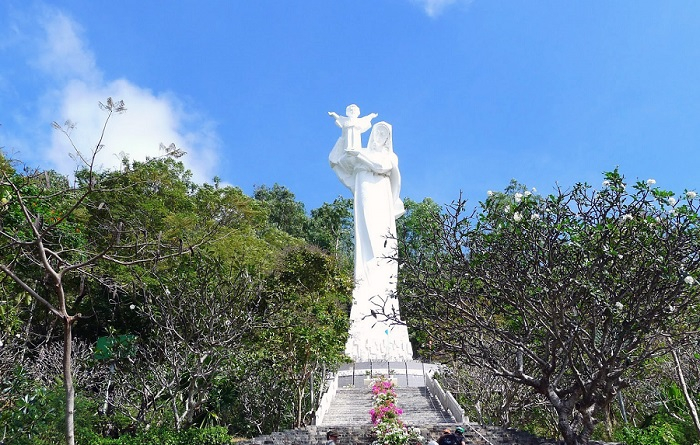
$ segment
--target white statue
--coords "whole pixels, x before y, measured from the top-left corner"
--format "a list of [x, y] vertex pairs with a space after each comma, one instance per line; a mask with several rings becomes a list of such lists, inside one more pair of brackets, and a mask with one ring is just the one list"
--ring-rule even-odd
[[384, 121], [373, 125], [367, 148], [361, 148], [360, 134], [367, 130], [375, 113], [359, 119], [359, 109], [355, 104], [347, 107], [348, 119], [329, 112], [343, 131], [329, 156], [331, 167], [342, 182], [353, 192], [355, 221], [355, 274], [356, 286], [353, 293], [353, 305], [351, 311], [352, 326], [345, 352], [357, 361], [376, 360], [403, 361], [412, 359], [412, 350], [405, 326], [393, 326], [374, 315], [378, 305], [385, 301], [384, 312], [399, 314], [398, 302], [393, 295], [396, 289], [397, 263], [389, 258], [396, 255], [396, 219], [404, 213], [404, 206], [399, 196], [401, 181], [397, 157], [393, 151], [392, 126]]
[[346, 116], [340, 116], [334, 112], [327, 113], [335, 119], [336, 125], [342, 129], [342, 137], [338, 140], [343, 140], [343, 149], [353, 149], [357, 150], [361, 149], [361, 134], [368, 130], [371, 126], [371, 120], [378, 115], [372, 112], [370, 115], [360, 118], [360, 110], [357, 105], [352, 104], [346, 107]]

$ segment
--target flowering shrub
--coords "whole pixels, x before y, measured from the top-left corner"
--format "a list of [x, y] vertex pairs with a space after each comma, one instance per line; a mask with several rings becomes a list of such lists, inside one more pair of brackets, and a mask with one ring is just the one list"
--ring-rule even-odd
[[379, 376], [374, 381], [372, 386], [373, 400], [374, 407], [369, 411], [372, 422], [375, 426], [373, 432], [376, 438], [372, 445], [402, 445], [415, 444], [420, 441], [420, 430], [416, 428], [409, 430], [402, 421], [400, 417], [403, 412], [396, 404], [396, 400], [397, 396], [394, 383], [383, 376]]

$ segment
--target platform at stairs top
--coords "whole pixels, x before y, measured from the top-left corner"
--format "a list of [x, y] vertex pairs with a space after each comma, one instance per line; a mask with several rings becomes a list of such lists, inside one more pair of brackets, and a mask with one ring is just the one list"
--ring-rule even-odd
[[[367, 387], [338, 388], [334, 399], [321, 425], [325, 427], [334, 426], [359, 425], [368, 425], [372, 423], [369, 412], [372, 407], [372, 392]], [[397, 395], [397, 406], [403, 410], [401, 418], [408, 425], [455, 423], [454, 417], [440, 405], [439, 401], [429, 394], [426, 387], [399, 387], [395, 388]]]

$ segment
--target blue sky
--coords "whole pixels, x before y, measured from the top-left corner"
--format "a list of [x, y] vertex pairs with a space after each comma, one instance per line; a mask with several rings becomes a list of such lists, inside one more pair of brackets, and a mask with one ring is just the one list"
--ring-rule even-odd
[[50, 127], [52, 121], [77, 123], [71, 137], [84, 152], [96, 143], [104, 116], [96, 104], [108, 97], [124, 100], [128, 111], [110, 121], [100, 164], [114, 168], [122, 151], [134, 159], [157, 155], [159, 143], [174, 143], [189, 153], [182, 159], [200, 183], [216, 176], [250, 194], [254, 185], [279, 183], [289, 188], [310, 210], [341, 195], [350, 196], [328, 166], [327, 156], [340, 132], [326, 112], [344, 113], [347, 104], [358, 103], [363, 115], [374, 112], [394, 126], [394, 144], [403, 177], [402, 195], [418, 201], [428, 196], [445, 205], [462, 194], [474, 204], [490, 190], [503, 190], [512, 177], [544, 193], [582, 180], [599, 187], [603, 172], [618, 167], [630, 179], [655, 178], [658, 186], [678, 192], [698, 188], [700, 133], [700, 1], [516, 1], [510, 0], [256, 0], [151, 2], [124, 0], [117, 2], [78, 0], [47, 2], [7, 0], [0, 9], [0, 146], [28, 164], [70, 172], [73, 166], [68, 140]]

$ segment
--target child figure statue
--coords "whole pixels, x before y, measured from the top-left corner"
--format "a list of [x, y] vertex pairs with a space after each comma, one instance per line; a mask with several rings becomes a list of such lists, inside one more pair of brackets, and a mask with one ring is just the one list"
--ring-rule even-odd
[[361, 134], [371, 128], [371, 120], [379, 115], [375, 112], [363, 117], [359, 117], [360, 113], [359, 106], [352, 104], [346, 107], [346, 116], [340, 116], [334, 112], [327, 113], [335, 119], [336, 125], [342, 129], [341, 139], [344, 143], [343, 150], [361, 150]]
[[378, 116], [376, 112], [360, 118], [360, 110], [357, 105], [351, 104], [346, 107], [346, 112], [347, 116], [340, 116], [334, 112], [327, 113], [335, 119], [336, 125], [341, 128], [341, 135], [337, 140], [332, 150], [329, 155], [329, 161], [341, 182], [354, 192], [354, 177], [353, 172], [354, 168], [349, 155], [355, 155], [362, 150], [361, 135], [371, 128], [371, 120]]

